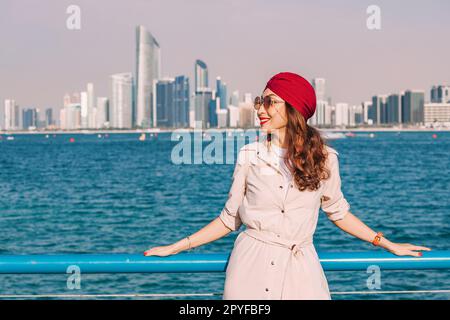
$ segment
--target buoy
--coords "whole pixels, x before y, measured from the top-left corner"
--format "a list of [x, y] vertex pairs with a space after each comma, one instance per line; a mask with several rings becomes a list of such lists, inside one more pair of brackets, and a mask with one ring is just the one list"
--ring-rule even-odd
[[437, 138], [437, 134], [433, 134], [432, 137], [432, 138], [436, 139]]
[[140, 137], [139, 138], [140, 141], [145, 141], [146, 137], [145, 133], [142, 133]]
[[72, 136], [69, 140], [70, 144], [71, 143], [75, 142], [75, 140]]

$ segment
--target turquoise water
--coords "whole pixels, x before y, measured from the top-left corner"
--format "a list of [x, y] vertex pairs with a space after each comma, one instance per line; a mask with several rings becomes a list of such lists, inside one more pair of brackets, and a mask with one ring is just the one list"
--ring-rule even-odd
[[[196, 231], [218, 216], [226, 200], [234, 165], [176, 165], [171, 163], [171, 151], [176, 142], [170, 141], [170, 133], [161, 133], [145, 141], [138, 141], [138, 134], [111, 134], [107, 137], [91, 134], [69, 135], [15, 135], [15, 139], [9, 142], [3, 134], [0, 144], [0, 254], [114, 253], [140, 253], [150, 247], [172, 243]], [[343, 191], [351, 206], [351, 211], [373, 229], [383, 231], [390, 240], [396, 242], [408, 242], [442, 250], [450, 248], [450, 132], [439, 132], [436, 140], [430, 132], [375, 133], [375, 138], [364, 136], [331, 141], [331, 145], [339, 151]], [[183, 274], [156, 274], [82, 275], [81, 290], [69, 290], [66, 286], [67, 275], [0, 275], [0, 294], [72, 294], [175, 293], [218, 293], [212, 299], [221, 299], [225, 273], [187, 273]], [[381, 290], [403, 290], [450, 289], [450, 271], [383, 271]], [[352, 237], [337, 228], [321, 213], [314, 241], [318, 251], [349, 251], [382, 250]], [[331, 291], [367, 291], [366, 281], [369, 275], [365, 271], [347, 272], [326, 272]], [[405, 295], [333, 295], [333, 299], [450, 299], [450, 294], [409, 294]], [[234, 232], [224, 238], [195, 249], [198, 253], [229, 252], [238, 233]], [[70, 137], [76, 138], [74, 143], [69, 142]]]

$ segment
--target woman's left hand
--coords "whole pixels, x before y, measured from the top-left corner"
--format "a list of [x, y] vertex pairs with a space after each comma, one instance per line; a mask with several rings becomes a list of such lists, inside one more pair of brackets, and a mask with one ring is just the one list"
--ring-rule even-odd
[[400, 256], [409, 255], [418, 257], [422, 256], [422, 252], [418, 252], [416, 251], [422, 250], [427, 251], [431, 251], [431, 249], [427, 247], [414, 245], [409, 243], [393, 243], [387, 250], [396, 255]]

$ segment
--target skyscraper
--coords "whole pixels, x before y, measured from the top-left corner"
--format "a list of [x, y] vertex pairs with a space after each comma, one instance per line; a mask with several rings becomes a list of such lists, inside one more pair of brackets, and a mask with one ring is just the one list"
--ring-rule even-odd
[[234, 92], [233, 90], [230, 100], [230, 104], [237, 107], [239, 106], [240, 98], [239, 92], [240, 91], [236, 90]]
[[220, 108], [220, 98], [217, 97], [215, 91], [212, 91], [212, 94], [210, 102], [209, 100], [208, 110], [209, 118], [208, 116], [207, 126], [211, 128], [213, 127], [217, 127], [218, 123], [218, 114], [217, 112]]
[[424, 104], [425, 96], [424, 91], [418, 90], [407, 90], [402, 97], [402, 122], [405, 123], [416, 124], [424, 122]]
[[84, 91], [80, 93], [80, 97], [81, 111], [80, 109], [81, 115], [81, 128], [87, 128], [88, 126], [88, 117], [89, 113], [88, 102], [88, 93], [85, 91]]
[[226, 110], [228, 105], [228, 98], [227, 91], [227, 87], [226, 83], [222, 81], [221, 77], [217, 77], [216, 80], [216, 85], [217, 97], [221, 98], [220, 99], [220, 109]]
[[346, 126], [350, 124], [349, 113], [349, 107], [348, 103], [336, 103], [335, 114], [335, 125], [338, 126], [342, 126], [342, 125]]
[[239, 123], [239, 110], [238, 106], [232, 105], [232, 104], [228, 106], [228, 117], [227, 122], [229, 127], [237, 127]]
[[133, 90], [133, 78], [131, 73], [121, 73], [119, 74], [115, 74], [111, 76], [112, 92], [111, 98], [110, 127], [115, 128], [124, 129], [132, 127], [132, 110], [133, 96], [132, 98]]
[[445, 103], [450, 102], [450, 86], [446, 85], [439, 85], [437, 86], [433, 86], [431, 90], [431, 102], [434, 103]]
[[325, 90], [326, 89], [325, 85], [326, 83], [324, 78], [314, 78], [312, 81], [312, 86], [314, 87], [316, 95], [317, 100], [320, 101], [324, 101], [326, 100], [325, 93], [326, 93]]
[[47, 128], [53, 125], [54, 125], [53, 116], [53, 109], [51, 108], [47, 108], [45, 111], [45, 127], [47, 127]]
[[174, 105], [175, 110], [174, 121], [173, 125], [178, 128], [182, 127], [183, 128], [189, 126], [189, 119], [190, 101], [189, 92], [190, 94], [189, 82], [189, 78], [185, 76], [177, 76], [175, 79], [175, 96], [174, 101], [175, 107]]
[[172, 127], [174, 118], [175, 110], [174, 104], [175, 90], [175, 80], [172, 78], [166, 78], [159, 80], [156, 84], [156, 103], [157, 125], [159, 127]]
[[401, 123], [401, 96], [398, 94], [392, 94], [388, 96], [387, 101], [387, 123], [393, 124], [394, 123]]
[[61, 129], [66, 130], [80, 129], [81, 127], [81, 107], [80, 103], [70, 103], [60, 110], [60, 125]]
[[206, 63], [201, 60], [197, 59], [195, 63], [195, 91], [200, 91], [206, 88], [209, 88], [208, 73], [208, 69]]
[[213, 93], [211, 89], [207, 88], [204, 88], [196, 91], [195, 100], [195, 121], [196, 125], [201, 123], [201, 128], [208, 128], [210, 124], [210, 114], [211, 102], [213, 99]]
[[386, 123], [386, 109], [387, 95], [378, 95], [372, 97], [372, 103], [370, 107], [369, 106], [368, 117], [370, 119], [372, 119], [374, 125], [379, 125], [383, 123]]
[[366, 124], [370, 123], [369, 122], [369, 120], [368, 113], [369, 115], [369, 110], [371, 107], [372, 102], [370, 101], [365, 101], [361, 103], [362, 109], [362, 122]]
[[151, 33], [143, 26], [137, 26], [136, 31], [136, 109], [132, 112], [136, 114], [132, 117], [136, 120], [135, 126], [139, 127], [148, 128], [156, 125], [156, 106], [153, 105], [154, 95], [154, 82], [161, 78], [161, 56], [160, 47], [158, 43]]
[[25, 130], [31, 129], [35, 129], [37, 126], [37, 110], [34, 108], [27, 108], [22, 110], [22, 128]]
[[90, 128], [95, 128], [96, 126], [96, 106], [95, 101], [94, 88], [93, 83], [88, 83], [87, 86], [87, 102], [88, 116], [88, 120], [87, 127]]
[[105, 128], [109, 127], [109, 102], [108, 98], [104, 97], [98, 97], [97, 100], [97, 105], [96, 110], [97, 108], [96, 117], [96, 122], [97, 120], [96, 127], [99, 128]]
[[13, 99], [5, 99], [4, 104], [4, 130], [17, 130], [19, 127], [19, 107]]

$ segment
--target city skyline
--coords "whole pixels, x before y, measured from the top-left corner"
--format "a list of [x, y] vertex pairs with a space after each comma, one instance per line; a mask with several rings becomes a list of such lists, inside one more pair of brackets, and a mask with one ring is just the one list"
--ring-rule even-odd
[[[218, 75], [215, 90], [208, 85], [208, 68], [205, 62], [196, 59], [195, 64], [195, 92], [189, 92], [189, 79], [183, 75], [172, 78], [153, 79], [153, 93], [148, 86], [144, 93], [153, 100], [154, 109], [146, 116], [146, 120], [153, 124], [147, 128], [185, 128], [189, 127], [216, 128], [236, 127], [240, 128], [257, 127], [258, 121], [252, 106], [251, 93], [244, 93], [244, 100], [239, 99], [239, 91], [234, 91], [229, 97], [226, 84]], [[136, 96], [135, 84], [132, 72], [111, 75], [111, 98], [94, 96], [94, 83], [87, 83], [87, 90], [63, 95], [64, 108], [60, 110], [59, 123], [53, 121], [51, 108], [45, 109], [45, 114], [40, 112], [38, 108], [20, 108], [14, 99], [4, 99], [4, 109], [0, 111], [0, 128], [8, 130], [49, 129], [75, 130], [80, 129], [123, 129], [146, 128], [135, 122], [137, 111], [135, 106]], [[323, 78], [314, 78], [310, 81], [316, 91], [317, 101], [317, 110], [308, 122], [311, 125], [321, 127], [351, 127], [365, 125], [373, 126], [400, 125], [450, 126], [450, 85], [435, 85], [430, 88], [430, 100], [425, 100], [425, 90], [404, 90], [398, 93], [378, 94], [372, 97], [371, 101], [364, 101], [358, 105], [351, 105], [345, 102], [331, 103], [331, 97], [327, 97], [327, 81]], [[147, 59], [150, 53], [141, 58]], [[138, 36], [135, 41], [140, 41]]]
[[[438, 38], [446, 34], [450, 23], [441, 16], [445, 10], [439, 10], [438, 5], [449, 6], [446, 2], [434, 1], [423, 4], [416, 2], [405, 2], [395, 5], [380, 1], [383, 23], [381, 31], [368, 31], [365, 26], [367, 3], [351, 1], [344, 7], [328, 1], [313, 4], [285, 1], [275, 5], [258, 6], [258, 1], [217, 3], [220, 26], [204, 13], [212, 7], [204, 1], [192, 2], [184, 12], [185, 19], [176, 19], [180, 13], [169, 11], [167, 5], [157, 2], [150, 4], [138, 1], [124, 14], [125, 3], [115, 3], [78, 1], [83, 17], [81, 30], [71, 31], [65, 28], [67, 0], [50, 4], [40, 3], [3, 1], [0, 16], [0, 36], [10, 43], [1, 54], [4, 66], [0, 82], [2, 89], [0, 99], [14, 99], [23, 108], [54, 108], [56, 113], [62, 106], [61, 94], [77, 91], [91, 81], [100, 97], [109, 95], [108, 79], [111, 74], [135, 70], [134, 29], [141, 22], [157, 38], [163, 51], [162, 76], [185, 75], [193, 80], [192, 60], [201, 59], [207, 62], [211, 79], [221, 76], [228, 81], [228, 92], [239, 91], [257, 94], [273, 72], [288, 70], [300, 73], [307, 78], [324, 77], [330, 85], [328, 91], [334, 102], [360, 103], [379, 93], [388, 94], [410, 88], [422, 88], [428, 95], [431, 85], [450, 83], [450, 60], [445, 58], [449, 43], [439, 44], [439, 50], [430, 50], [431, 45], [417, 45], [428, 39], [427, 33]], [[246, 9], [254, 8], [248, 11], [248, 17], [292, 16], [291, 11], [301, 11], [302, 22], [289, 20], [289, 26], [295, 26], [299, 36], [304, 36], [301, 26], [307, 23], [309, 15], [320, 17], [320, 23], [300, 41], [310, 50], [295, 51], [296, 45], [280, 32], [283, 26], [258, 24], [260, 31], [245, 19]], [[256, 56], [253, 43], [260, 43], [266, 39], [276, 39], [276, 45], [265, 50], [258, 50]], [[353, 41], [342, 38], [341, 44], [328, 37], [318, 40], [332, 30]], [[348, 13], [346, 22], [331, 13], [335, 10]], [[198, 29], [200, 16], [212, 26]], [[355, 50], [355, 45], [360, 46], [358, 54], [345, 58], [350, 49]], [[410, 31], [394, 42], [393, 38], [406, 29]], [[29, 42], [19, 42], [24, 32], [28, 33]], [[204, 36], [218, 30], [221, 38]], [[182, 2], [172, 2], [181, 9], [187, 7]], [[20, 9], [26, 4], [32, 10], [24, 13]], [[101, 14], [101, 7], [108, 7], [108, 14]], [[275, 51], [278, 46], [284, 46], [287, 50]], [[13, 21], [17, 28], [7, 28]], [[120, 12], [122, 20], [114, 20]], [[238, 26], [241, 33], [232, 33]], [[86, 46], [90, 50], [80, 50]], [[401, 14], [406, 7], [406, 14]]]

